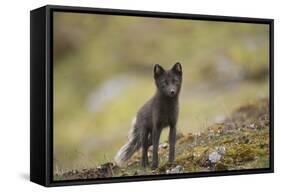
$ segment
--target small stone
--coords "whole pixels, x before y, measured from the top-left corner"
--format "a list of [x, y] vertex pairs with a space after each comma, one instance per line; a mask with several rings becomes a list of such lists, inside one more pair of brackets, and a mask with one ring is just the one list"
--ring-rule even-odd
[[177, 165], [177, 166], [171, 169], [166, 171], [166, 173], [173, 173], [171, 174], [179, 173], [183, 173], [184, 171], [184, 167], [180, 166], [182, 165]]
[[256, 126], [253, 122], [253, 124], [251, 124], [250, 123], [249, 128], [254, 129], [256, 128]]
[[212, 152], [209, 156], [209, 158], [208, 158], [211, 163], [217, 163], [221, 158], [221, 154], [220, 154], [216, 151], [214, 152]]
[[159, 148], [163, 148], [164, 149], [168, 148], [168, 143], [163, 143], [159, 145]]

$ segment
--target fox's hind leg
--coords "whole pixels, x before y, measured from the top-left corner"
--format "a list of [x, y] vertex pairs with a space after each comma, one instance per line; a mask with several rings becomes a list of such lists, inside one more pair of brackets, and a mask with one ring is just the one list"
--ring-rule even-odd
[[141, 164], [144, 168], [145, 167], [148, 165], [148, 154], [149, 140], [148, 136], [149, 134], [148, 130], [144, 128], [143, 130], [142, 137], [142, 157]]
[[152, 169], [156, 169], [158, 166], [158, 150], [159, 142], [161, 131], [161, 129], [156, 129], [159, 127], [153, 127], [152, 134], [152, 141], [153, 147], [152, 162]]

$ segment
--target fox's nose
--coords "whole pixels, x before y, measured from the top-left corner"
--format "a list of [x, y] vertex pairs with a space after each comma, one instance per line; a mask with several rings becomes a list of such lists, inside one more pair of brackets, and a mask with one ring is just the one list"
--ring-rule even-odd
[[170, 93], [172, 94], [170, 95], [172, 95], [176, 94], [175, 93], [174, 89], [173, 91], [172, 89]]

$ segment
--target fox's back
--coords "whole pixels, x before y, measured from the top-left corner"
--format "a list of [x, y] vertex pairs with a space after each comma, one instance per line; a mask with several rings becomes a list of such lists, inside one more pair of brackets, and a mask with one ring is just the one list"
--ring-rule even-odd
[[136, 117], [136, 124], [142, 126], [146, 127], [148, 128], [152, 126], [152, 112], [153, 98], [152, 98], [146, 102], [138, 111]]

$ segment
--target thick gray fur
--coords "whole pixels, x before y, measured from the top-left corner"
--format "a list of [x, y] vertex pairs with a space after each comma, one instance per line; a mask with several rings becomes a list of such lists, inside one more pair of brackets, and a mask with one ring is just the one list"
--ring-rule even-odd
[[148, 165], [148, 158], [147, 154], [149, 146], [153, 145], [152, 164], [152, 168], [154, 169], [158, 167], [158, 149], [160, 136], [163, 128], [168, 127], [170, 128], [169, 135], [169, 160], [170, 162], [174, 161], [175, 155], [176, 127], [179, 110], [179, 94], [181, 89], [182, 79], [182, 68], [180, 63], [175, 63], [171, 69], [167, 70], [163, 69], [158, 63], [154, 67], [154, 78], [157, 89], [155, 95], [142, 106], [138, 112], [129, 137], [129, 142], [122, 147], [118, 152], [115, 158], [115, 162], [120, 166], [124, 165], [127, 160], [139, 149], [142, 148], [142, 154], [141, 165], [145, 167]]

